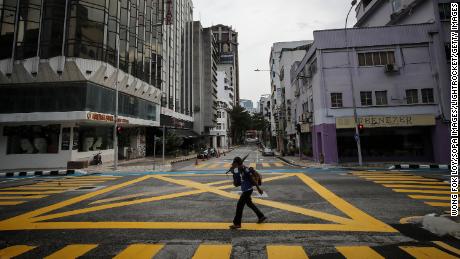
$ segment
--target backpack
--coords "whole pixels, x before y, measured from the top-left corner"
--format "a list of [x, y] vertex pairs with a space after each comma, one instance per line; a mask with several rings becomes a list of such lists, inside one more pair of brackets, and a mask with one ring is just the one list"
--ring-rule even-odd
[[237, 187], [241, 186], [241, 182], [242, 182], [240, 173], [236, 173], [232, 172], [233, 180], [233, 184], [236, 188]]
[[250, 167], [249, 170], [249, 172], [253, 178], [253, 180], [255, 183], [256, 181], [259, 186], [263, 185], [262, 184], [262, 178], [261, 174], [256, 171], [253, 167]]

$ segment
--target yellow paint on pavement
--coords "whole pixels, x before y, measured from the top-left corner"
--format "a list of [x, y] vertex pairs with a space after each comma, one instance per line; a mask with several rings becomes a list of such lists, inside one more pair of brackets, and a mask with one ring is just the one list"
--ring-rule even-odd
[[214, 164], [211, 164], [207, 167], [210, 169], [214, 169], [220, 167], [221, 164], [217, 163], [212, 163]]
[[26, 196], [0, 196], [0, 200], [9, 200], [21, 198], [22, 199], [38, 199], [46, 197], [48, 197], [48, 195], [30, 195]]
[[68, 259], [77, 258], [85, 254], [91, 250], [97, 247], [99, 245], [93, 244], [83, 244], [79, 245], [69, 245], [58, 251], [44, 258], [47, 259], [64, 259], [62, 258]]
[[34, 195], [47, 194], [53, 194], [62, 193], [63, 191], [29, 191], [11, 192], [13, 191], [1, 191], [0, 189], [0, 195], [8, 194], [9, 195], [19, 195], [30, 194]]
[[298, 246], [278, 245], [267, 245], [267, 255], [268, 259], [308, 259], [308, 257], [302, 246]]
[[370, 177], [360, 177], [369, 180], [410, 180], [427, 181], [439, 181], [434, 179], [429, 179], [417, 176], [398, 177], [392, 176], [385, 176], [379, 177], [374, 176]]
[[270, 167], [270, 164], [268, 163], [262, 163], [262, 166], [265, 167]]
[[391, 189], [395, 192], [404, 193], [416, 193], [433, 194], [450, 194], [450, 192], [449, 191], [445, 191], [429, 190], [420, 190], [402, 189]]
[[412, 256], [417, 259], [456, 259], [458, 258], [438, 249], [433, 247], [416, 247], [402, 246], [401, 249]]
[[197, 168], [203, 168], [208, 166], [210, 164], [206, 163], [202, 163], [195, 166]]
[[230, 163], [225, 163], [224, 166], [224, 168], [228, 168], [228, 169], [233, 165]]
[[440, 186], [422, 185], [386, 185], [385, 183], [384, 187], [393, 188], [416, 188], [433, 189], [445, 189], [449, 190], [450, 188], [450, 186]]
[[434, 243], [439, 246], [449, 251], [458, 255], [460, 255], [460, 249], [458, 249], [447, 244], [443, 242], [439, 241], [435, 241], [432, 243]]
[[251, 163], [250, 162], [249, 167], [253, 167], [255, 170], [257, 168], [257, 164], [255, 163]]
[[72, 189], [73, 188], [65, 187], [40, 187], [32, 186], [28, 186], [26, 187], [12, 187], [8, 188], [0, 189], [0, 191], [6, 190], [11, 191], [15, 190], [18, 191], [26, 191], [43, 190], [64, 190]]
[[451, 197], [449, 196], [436, 196], [420, 195], [408, 195], [410, 198], [415, 199], [433, 200], [441, 200], [450, 201], [451, 199]]
[[31, 250], [37, 247], [34, 246], [18, 245], [14, 246], [13, 246], [5, 248], [0, 250], [0, 258], [12, 258], [18, 256]]
[[384, 257], [383, 257], [376, 252], [371, 248], [366, 246], [337, 246], [336, 248], [345, 258], [350, 259], [384, 259]]
[[0, 206], [2, 206], [6, 205], [8, 206], [13, 205], [17, 205], [27, 202], [25, 201], [0, 201]]
[[192, 259], [229, 259], [231, 254], [232, 245], [223, 245], [207, 244], [203, 244], [198, 247]]
[[374, 181], [374, 183], [381, 184], [416, 184], [433, 185], [450, 185], [447, 183], [442, 182], [418, 181]]
[[150, 259], [158, 253], [164, 246], [163, 244], [135, 244], [129, 246], [124, 250], [116, 256], [115, 255], [114, 259]]
[[284, 165], [284, 164], [279, 162], [275, 162], [274, 165], [278, 167], [283, 167]]
[[98, 204], [110, 202], [115, 201], [130, 199], [145, 196], [150, 195], [153, 193], [151, 192], [147, 192], [145, 193], [132, 194], [130, 195], [120, 196], [112, 198], [103, 199], [99, 200], [89, 203], [90, 204]]
[[449, 202], [424, 202], [425, 204], [435, 207], [450, 207], [451, 205], [451, 203]]

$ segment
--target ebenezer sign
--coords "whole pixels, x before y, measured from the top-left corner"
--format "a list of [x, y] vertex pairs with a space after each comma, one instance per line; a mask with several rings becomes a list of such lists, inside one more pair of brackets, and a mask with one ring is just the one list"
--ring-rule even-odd
[[[364, 116], [358, 118], [358, 123], [362, 125], [367, 128], [390, 127], [400, 127], [423, 126], [432, 126], [436, 124], [435, 117], [434, 115], [402, 115], [400, 116]], [[336, 118], [336, 128], [341, 129], [354, 128], [355, 126], [354, 117], [342, 117], [340, 118]]]

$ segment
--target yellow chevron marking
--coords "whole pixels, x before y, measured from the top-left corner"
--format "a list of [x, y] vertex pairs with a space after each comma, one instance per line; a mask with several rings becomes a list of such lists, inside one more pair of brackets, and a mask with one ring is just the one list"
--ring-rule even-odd
[[124, 250], [116, 256], [115, 255], [114, 259], [129, 259], [133, 258], [138, 259], [149, 259], [156, 255], [164, 246], [163, 244], [136, 244], [128, 246], [125, 250]]
[[375, 259], [384, 259], [384, 257], [383, 257], [376, 252], [371, 248], [366, 246], [337, 246], [336, 249], [343, 255], [348, 259], [366, 259], [370, 258]]
[[58, 259], [67, 258], [65, 259], [77, 258], [85, 254], [91, 250], [97, 247], [99, 245], [93, 244], [87, 244], [83, 245], [69, 245], [58, 251], [44, 258], [47, 259]]
[[0, 258], [12, 258], [18, 256], [31, 250], [37, 247], [34, 246], [18, 245], [17, 246], [13, 246], [5, 248], [0, 250]]
[[457, 259], [457, 257], [455, 257], [434, 247], [416, 247], [402, 246], [400, 248], [409, 254], [417, 259], [435, 259], [433, 258], [440, 259]]
[[447, 202], [424, 202], [425, 204], [435, 207], [450, 207], [451, 205], [451, 203]]
[[308, 257], [302, 246], [298, 246], [278, 245], [267, 245], [267, 255], [268, 259], [308, 259]]
[[225, 245], [203, 244], [198, 247], [192, 259], [223, 259], [230, 258], [231, 251], [232, 247], [232, 245]]

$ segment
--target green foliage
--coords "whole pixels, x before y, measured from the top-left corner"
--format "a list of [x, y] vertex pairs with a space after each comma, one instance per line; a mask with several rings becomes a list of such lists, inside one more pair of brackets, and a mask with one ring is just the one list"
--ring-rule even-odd
[[230, 109], [226, 110], [229, 114], [231, 122], [231, 128], [230, 126], [231, 135], [236, 144], [240, 144], [244, 142], [244, 138], [246, 130], [253, 130], [262, 131], [264, 137], [269, 136], [270, 124], [261, 114], [255, 114], [251, 116], [243, 107], [238, 105]]

